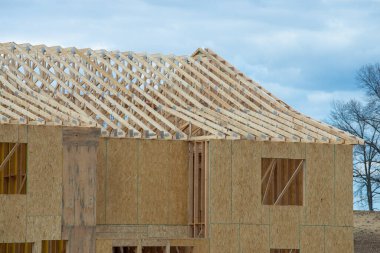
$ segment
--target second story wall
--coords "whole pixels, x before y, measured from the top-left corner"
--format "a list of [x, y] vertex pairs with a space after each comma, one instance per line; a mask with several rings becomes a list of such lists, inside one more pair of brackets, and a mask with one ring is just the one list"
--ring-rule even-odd
[[[29, 126], [17, 125], [0, 125], [0, 142], [11, 143], [27, 143], [27, 167], [26, 194], [0, 194], [0, 242], [34, 242], [42, 240], [61, 240], [62, 198], [62, 131], [60, 127]], [[39, 252], [37, 247], [35, 252]]]
[[97, 182], [97, 224], [121, 224], [126, 225], [130, 224], [141, 225], [149, 224], [162, 225], [187, 225], [188, 173], [188, 142], [172, 141], [100, 138], [98, 153]]

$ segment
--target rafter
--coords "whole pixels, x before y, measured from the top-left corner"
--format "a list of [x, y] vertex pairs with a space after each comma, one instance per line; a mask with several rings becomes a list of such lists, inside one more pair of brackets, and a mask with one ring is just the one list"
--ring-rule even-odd
[[[93, 126], [102, 128], [102, 135], [114, 137], [202, 140], [213, 139], [248, 139], [260, 141], [301, 142], [328, 143], [362, 144], [363, 140], [326, 124], [312, 119], [299, 113], [239, 71], [210, 49], [199, 49], [191, 56], [181, 56], [154, 54], [149, 55], [129, 52], [53, 47], [42, 45], [32, 46], [28, 44], [2, 43], [0, 47], [0, 123], [37, 124], [79, 126]], [[272, 171], [270, 166], [267, 173]]]

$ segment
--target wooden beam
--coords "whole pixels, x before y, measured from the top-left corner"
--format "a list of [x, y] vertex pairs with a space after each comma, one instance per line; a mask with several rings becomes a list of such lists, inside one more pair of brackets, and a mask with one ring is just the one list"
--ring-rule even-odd
[[274, 203], [274, 205], [278, 205], [277, 204], [281, 199], [290, 186], [293, 181], [300, 171], [301, 171], [304, 160], [301, 160], [301, 161], [296, 169], [289, 180], [284, 188]]

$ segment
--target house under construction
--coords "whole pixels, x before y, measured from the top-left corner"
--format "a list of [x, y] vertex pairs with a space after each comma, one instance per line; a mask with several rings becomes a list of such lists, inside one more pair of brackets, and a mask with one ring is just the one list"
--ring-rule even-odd
[[299, 113], [239, 71], [210, 49], [198, 49], [192, 56], [181, 56], [56, 47], [24, 44], [0, 43], [0, 252], [9, 253], [240, 253], [334, 253], [353, 253], [352, 168], [352, 149], [354, 144], [363, 144], [363, 140]]

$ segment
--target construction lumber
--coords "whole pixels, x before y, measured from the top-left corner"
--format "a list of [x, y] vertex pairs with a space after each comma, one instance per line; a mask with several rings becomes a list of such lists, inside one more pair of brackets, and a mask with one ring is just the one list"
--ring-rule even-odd
[[181, 56], [100, 50], [53, 47], [42, 45], [33, 46], [28, 44], [2, 43], [0, 47], [0, 124], [17, 124], [99, 127], [103, 136], [127, 138], [191, 140], [200, 141], [215, 139], [245, 139], [263, 141], [286, 142], [364, 144], [363, 140], [326, 124], [312, 119], [299, 113], [259, 85], [247, 77], [210, 49], [199, 49], [191, 56]]

